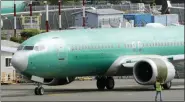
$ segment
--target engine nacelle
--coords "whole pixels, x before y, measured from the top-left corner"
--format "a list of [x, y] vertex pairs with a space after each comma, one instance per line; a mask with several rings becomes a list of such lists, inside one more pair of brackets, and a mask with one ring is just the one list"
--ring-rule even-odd
[[172, 80], [175, 76], [175, 69], [172, 63], [167, 60], [158, 58], [149, 58], [151, 59], [147, 58], [149, 59], [144, 59], [137, 62], [134, 67], [133, 70], [133, 74], [135, 79], [137, 83], [144, 85], [151, 85], [155, 83], [156, 79], [156, 77], [159, 77], [163, 79], [164, 81], [164, 83], [166, 83]]
[[75, 77], [69, 77], [65, 78], [56, 78], [48, 79], [44, 79], [44, 84], [47, 85], [51, 86], [64, 85], [68, 84], [74, 81], [75, 79]]

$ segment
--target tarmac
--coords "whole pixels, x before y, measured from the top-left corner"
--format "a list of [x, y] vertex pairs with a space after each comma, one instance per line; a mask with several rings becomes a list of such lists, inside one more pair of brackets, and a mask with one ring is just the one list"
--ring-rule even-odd
[[[44, 95], [40, 96], [38, 96], [34, 95], [34, 88], [37, 87], [33, 84], [26, 84], [6, 85], [2, 85], [1, 88], [1, 101], [154, 101], [155, 95], [156, 94], [154, 89], [153, 86], [143, 86], [136, 83], [134, 79], [115, 79], [115, 89], [111, 90], [98, 91], [96, 87], [96, 80], [88, 81], [75, 81], [70, 84], [62, 86], [47, 86], [43, 85], [45, 91]], [[163, 101], [182, 101], [184, 102], [184, 79], [174, 79], [172, 82], [172, 86], [170, 90], [163, 90], [162, 95]]]

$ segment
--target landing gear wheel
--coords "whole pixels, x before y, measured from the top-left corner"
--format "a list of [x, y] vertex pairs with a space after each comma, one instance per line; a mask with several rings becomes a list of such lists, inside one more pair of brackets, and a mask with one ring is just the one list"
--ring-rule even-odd
[[43, 95], [44, 93], [44, 88], [43, 88], [41, 83], [37, 83], [38, 87], [36, 87], [34, 91], [35, 95]]
[[43, 87], [39, 87], [38, 90], [39, 95], [43, 95], [44, 93], [44, 88]]
[[97, 80], [97, 84], [96, 82], [98, 90], [104, 90], [106, 85], [105, 83], [106, 79], [104, 78], [98, 78]]
[[110, 90], [114, 88], [115, 83], [113, 78], [111, 77], [107, 77], [106, 82], [106, 88]]
[[36, 87], [34, 91], [35, 95], [39, 95], [38, 91], [38, 87]]
[[163, 88], [166, 89], [170, 89], [172, 84], [171, 80], [170, 82], [167, 83], [163, 85]]

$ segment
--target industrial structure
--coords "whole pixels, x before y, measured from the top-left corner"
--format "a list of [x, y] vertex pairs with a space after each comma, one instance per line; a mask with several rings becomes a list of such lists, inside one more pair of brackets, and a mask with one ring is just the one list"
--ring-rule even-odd
[[4, 84], [10, 84], [16, 82], [16, 71], [14, 67], [12, 66], [11, 61], [13, 53], [15, 52], [17, 48], [20, 44], [10, 41], [6, 40], [1, 40], [1, 83]]
[[[86, 21], [85, 24], [87, 27], [94, 28], [101, 28], [101, 26], [106, 25], [108, 25], [112, 23], [116, 23], [118, 24], [123, 21], [123, 14], [124, 12], [118, 10], [112, 9], [98, 9], [94, 10], [86, 10], [86, 19], [85, 17]], [[81, 26], [82, 24], [82, 12], [78, 12], [71, 14], [75, 16], [74, 17], [75, 26]]]
[[[61, 10], [60, 12], [61, 14], [59, 18], [59, 12], [49, 12], [49, 16], [48, 18], [49, 22], [49, 26], [50, 30], [57, 30], [62, 28], [63, 29], [67, 29], [75, 25], [76, 20], [75, 22], [74, 16], [70, 16], [73, 14], [77, 12], [81, 12], [82, 13], [82, 9], [77, 10], [74, 8], [78, 7], [81, 8], [81, 6], [77, 5], [73, 6], [68, 6], [62, 5], [62, 9], [69, 8], [69, 7], [72, 9], [68, 11], [65, 11]], [[95, 12], [96, 11], [100, 9], [113, 9], [118, 10], [127, 14], [134, 13], [148, 13], [153, 14], [151, 6], [147, 4], [136, 3], [134, 4], [129, 4], [111, 5], [94, 5], [94, 8], [96, 8]], [[33, 27], [39, 28], [43, 30], [44, 29], [46, 29], [46, 18], [45, 13], [40, 13], [40, 15], [35, 16], [38, 18], [36, 22], [37, 22], [35, 26], [34, 21], [32, 24], [34, 25]], [[178, 15], [178, 19], [181, 24], [184, 24], [184, 9], [179, 8], [171, 8], [171, 14], [175, 13], [176, 14]], [[16, 26], [17, 30], [20, 29], [22, 29], [30, 27], [30, 25], [27, 25], [28, 23], [25, 25], [26, 24], [22, 22], [25, 20], [21, 18], [27, 17], [26, 18], [30, 17], [28, 16], [23, 15], [22, 17], [18, 16], [17, 15], [16, 23], [17, 21]], [[3, 30], [12, 29], [14, 28], [14, 20], [10, 18], [2, 20], [4, 23]], [[45, 6], [33, 6], [33, 11], [41, 10], [45, 10]], [[60, 7], [56, 6], [49, 5], [48, 9], [51, 10], [57, 9]], [[156, 10], [159, 10], [161, 7], [161, 5], [156, 5]], [[29, 12], [30, 11], [30, 7], [26, 7], [25, 10]], [[180, 5], [172, 4], [172, 5], [176, 6], [181, 7]], [[90, 7], [92, 5], [86, 5], [86, 7]], [[83, 15], [82, 14], [80, 20], [81, 19]], [[32, 17], [34, 18], [33, 14]], [[89, 25], [86, 25], [86, 26], [87, 27]], [[160, 15], [159, 13], [158, 15]], [[85, 22], [87, 23], [87, 21]], [[80, 26], [82, 26], [81, 24]], [[87, 10], [86, 11], [87, 13]]]

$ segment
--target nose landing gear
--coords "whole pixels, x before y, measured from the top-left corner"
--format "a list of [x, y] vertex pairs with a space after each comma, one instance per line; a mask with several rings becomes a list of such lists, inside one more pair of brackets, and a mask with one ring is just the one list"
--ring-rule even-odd
[[42, 87], [42, 83], [44, 83], [44, 78], [36, 76], [33, 75], [31, 78], [32, 81], [36, 82], [37, 86], [34, 91], [35, 95], [43, 95], [44, 93], [44, 88]]
[[44, 93], [44, 89], [40, 83], [38, 83], [38, 87], [36, 87], [34, 91], [35, 93], [35, 95], [43, 95]]

